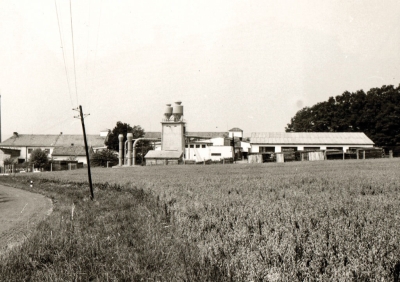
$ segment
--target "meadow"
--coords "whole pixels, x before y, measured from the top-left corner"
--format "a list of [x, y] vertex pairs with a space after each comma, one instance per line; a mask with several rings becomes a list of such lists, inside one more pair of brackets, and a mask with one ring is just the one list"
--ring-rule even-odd
[[[148, 280], [153, 281], [399, 281], [400, 265], [400, 215], [397, 210], [400, 205], [400, 159], [377, 159], [377, 160], [302, 162], [277, 164], [160, 166], [119, 169], [96, 168], [92, 170], [95, 201], [90, 201], [86, 170], [30, 174], [1, 177], [0, 183], [43, 193], [54, 200], [54, 212], [36, 228], [20, 247], [13, 249], [7, 256], [0, 259], [0, 280], [9, 281], [132, 281]], [[28, 180], [34, 180], [34, 188], [29, 188]]]

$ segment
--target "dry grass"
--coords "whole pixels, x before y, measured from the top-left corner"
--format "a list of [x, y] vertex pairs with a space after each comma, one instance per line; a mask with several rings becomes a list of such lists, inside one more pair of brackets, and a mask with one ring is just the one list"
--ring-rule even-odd
[[[0, 277], [32, 277], [36, 280], [138, 280], [144, 278], [155, 280], [221, 280], [302, 281], [306, 280], [363, 281], [398, 281], [400, 269], [400, 217], [398, 213], [400, 184], [399, 170], [400, 160], [384, 160], [315, 162], [254, 165], [140, 167], [132, 169], [93, 169], [96, 203], [88, 201], [89, 191], [85, 183], [86, 171], [47, 173], [15, 177], [21, 185], [29, 177], [35, 177], [35, 189], [57, 200], [54, 214], [39, 226], [36, 236], [32, 236], [21, 249], [17, 249], [0, 268]], [[71, 214], [73, 201], [75, 208], [73, 221]]]

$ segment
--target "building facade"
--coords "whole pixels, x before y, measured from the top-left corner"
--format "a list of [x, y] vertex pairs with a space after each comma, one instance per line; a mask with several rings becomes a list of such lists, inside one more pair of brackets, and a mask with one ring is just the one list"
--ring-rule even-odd
[[303, 151], [326, 150], [336, 150], [345, 152], [351, 149], [373, 147], [374, 142], [361, 132], [327, 132], [329, 133], [321, 132], [286, 132], [282, 133], [252, 133], [250, 139], [250, 151], [252, 154], [257, 153], [279, 153], [287, 151]]

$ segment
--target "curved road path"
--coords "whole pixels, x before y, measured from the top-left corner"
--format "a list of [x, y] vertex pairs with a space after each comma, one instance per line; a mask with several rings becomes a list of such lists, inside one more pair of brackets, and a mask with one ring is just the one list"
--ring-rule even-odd
[[52, 204], [51, 200], [42, 195], [11, 187], [0, 185], [0, 255], [11, 249], [13, 247], [23, 242], [23, 241], [35, 225], [52, 212]]

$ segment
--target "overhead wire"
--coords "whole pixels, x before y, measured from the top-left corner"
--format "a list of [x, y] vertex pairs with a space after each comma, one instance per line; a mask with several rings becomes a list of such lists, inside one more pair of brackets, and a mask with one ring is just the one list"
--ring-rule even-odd
[[67, 114], [70, 113], [71, 110], [69, 109], [67, 110], [62, 111], [64, 112], [58, 113], [58, 116], [65, 116], [65, 118], [61, 120], [54, 120], [56, 119], [51, 120], [49, 119], [50, 122], [42, 123], [34, 125], [36, 126], [31, 127], [32, 135], [34, 131], [35, 132], [40, 131], [44, 132], [55, 127], [65, 123], [67, 121], [71, 119], [70, 115]]
[[[91, 18], [91, 0], [89, 0], [89, 11], [88, 15], [87, 32], [87, 46], [86, 55], [85, 74], [85, 78], [84, 82], [85, 82], [84, 86], [84, 90], [85, 96], [88, 92], [88, 63], [89, 59], [90, 43], [90, 36]], [[90, 96], [89, 99], [90, 101]]]
[[[98, 43], [99, 35], [100, 25], [102, 13], [102, 0], [100, 0], [100, 8], [98, 22], [97, 28], [96, 41], [94, 53], [93, 66], [92, 70], [91, 85], [90, 96], [92, 95], [94, 87], [94, 81], [96, 73], [96, 65], [97, 59]], [[90, 102], [93, 99], [89, 99]]]
[[74, 70], [75, 86], [76, 96], [77, 104], [79, 104], [78, 95], [77, 87], [76, 72], [76, 68], [74, 46], [74, 38], [73, 29], [72, 12], [72, 7], [71, 0], [70, 1], [70, 14], [71, 30], [72, 42], [73, 60]]
[[55, 0], [55, 4], [57, 19], [59, 32], [61, 45], [62, 53], [63, 56], [64, 66], [67, 82], [68, 88], [71, 104], [72, 107], [73, 105], [72, 96], [71, 91], [69, 79], [66, 63], [65, 57], [64, 46], [62, 37], [62, 33], [60, 25], [60, 21], [58, 13], [57, 0]]

